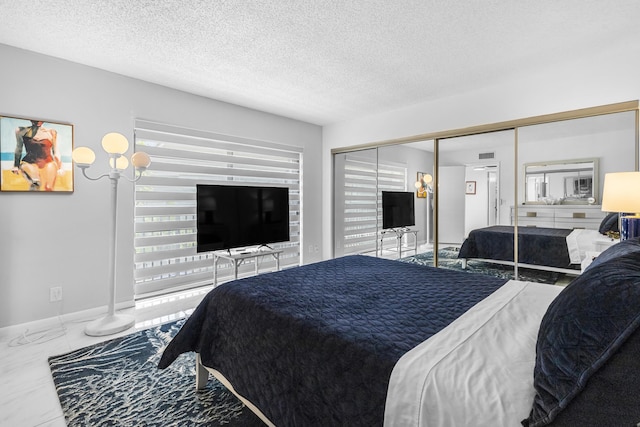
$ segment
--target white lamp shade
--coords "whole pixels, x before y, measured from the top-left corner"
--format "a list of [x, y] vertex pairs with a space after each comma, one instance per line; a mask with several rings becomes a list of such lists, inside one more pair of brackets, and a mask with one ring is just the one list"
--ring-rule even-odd
[[428, 184], [432, 182], [433, 180], [433, 179], [432, 175], [428, 174], [425, 174], [422, 179], [425, 184]]
[[[119, 156], [115, 161], [115, 168], [121, 170], [123, 170], [127, 168], [129, 164], [129, 160], [124, 156]], [[111, 168], [114, 168], [114, 159], [112, 156], [109, 160], [109, 164]]]
[[87, 147], [79, 147], [74, 149], [72, 153], [72, 158], [75, 163], [79, 165], [90, 165], [94, 163], [96, 157], [94, 151]]
[[416, 188], [418, 189], [422, 187], [422, 183], [419, 181], [418, 181], [414, 183], [415, 187]]
[[619, 172], [617, 173], [609, 173], [605, 174], [602, 204], [602, 211], [611, 212], [634, 213], [640, 213], [640, 172]]
[[129, 143], [126, 137], [119, 133], [113, 132], [105, 135], [102, 140], [102, 146], [105, 151], [110, 154], [124, 154], [128, 149]]
[[151, 160], [148, 154], [144, 152], [137, 152], [132, 155], [131, 160], [131, 161], [133, 165], [136, 169], [145, 169], [150, 165], [151, 161]]

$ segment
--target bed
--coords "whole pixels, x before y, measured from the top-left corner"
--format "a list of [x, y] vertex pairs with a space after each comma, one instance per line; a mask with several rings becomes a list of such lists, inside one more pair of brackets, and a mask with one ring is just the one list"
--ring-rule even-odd
[[[522, 421], [533, 427], [558, 419], [595, 416], [640, 421], [640, 403], [633, 395], [609, 387], [608, 392], [625, 404], [623, 416], [615, 405], [603, 412], [597, 405], [602, 393], [587, 399], [586, 378], [609, 381], [600, 368], [615, 359], [614, 374], [620, 376], [620, 369], [637, 369], [635, 358], [628, 356], [639, 349], [635, 331], [640, 320], [640, 293], [631, 285], [640, 283], [640, 243], [631, 247], [624, 242], [609, 249], [567, 288], [502, 279], [363, 256], [350, 256], [230, 282], [217, 287], [207, 295], [163, 353], [159, 368], [165, 368], [184, 352], [198, 352], [200, 383], [212, 372], [269, 425], [431, 426], [464, 425], [518, 425]], [[574, 308], [569, 302], [586, 292], [586, 298], [605, 303], [598, 314], [605, 317], [612, 304], [624, 304], [625, 310], [617, 307], [615, 319], [602, 327], [579, 310], [594, 310], [593, 303]], [[567, 337], [571, 347], [557, 345], [576, 325], [562, 322], [586, 316], [585, 326], [597, 329]], [[608, 285], [614, 269], [618, 274], [617, 287]], [[623, 383], [624, 388], [640, 385], [632, 375], [633, 384]], [[566, 371], [577, 371], [573, 383]], [[624, 248], [613, 255], [606, 255], [619, 246]], [[585, 336], [595, 341], [583, 347]], [[629, 271], [621, 276], [621, 262]], [[576, 358], [577, 362], [551, 369]], [[568, 308], [573, 311], [568, 317], [561, 312]], [[560, 313], [550, 313], [555, 304]]]
[[[596, 252], [596, 242], [608, 240], [598, 230], [578, 229], [568, 229], [537, 227], [518, 227], [518, 265], [529, 268], [548, 270], [576, 274], [580, 273], [581, 263], [589, 252]], [[500, 263], [513, 264], [514, 258], [514, 226], [491, 226], [483, 228], [472, 230], [461, 246], [458, 257], [462, 259], [464, 267], [467, 260], [472, 259]]]

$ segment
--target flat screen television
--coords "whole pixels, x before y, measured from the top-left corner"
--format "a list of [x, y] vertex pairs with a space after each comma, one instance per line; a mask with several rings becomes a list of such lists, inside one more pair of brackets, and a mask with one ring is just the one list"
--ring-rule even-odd
[[243, 248], [247, 246], [266, 245], [273, 243], [286, 241], [290, 240], [289, 223], [289, 188], [276, 187], [239, 186], [219, 185], [197, 185], [196, 193], [197, 209], [197, 252], [203, 252], [227, 249]]
[[382, 205], [383, 229], [400, 228], [415, 225], [414, 200], [414, 192], [386, 191], [382, 191]]

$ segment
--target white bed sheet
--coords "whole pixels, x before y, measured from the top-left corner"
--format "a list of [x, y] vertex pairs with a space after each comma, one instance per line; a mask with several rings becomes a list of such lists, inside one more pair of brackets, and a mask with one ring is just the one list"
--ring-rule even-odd
[[571, 264], [579, 264], [587, 257], [586, 252], [597, 252], [596, 242], [601, 241], [609, 241], [612, 240], [599, 233], [597, 230], [584, 229], [574, 229], [566, 238], [567, 246]]
[[534, 398], [533, 373], [537, 335], [541, 320], [548, 306], [563, 288], [558, 286], [511, 280], [440, 332], [407, 353], [398, 361], [391, 375], [385, 410], [384, 426], [446, 427], [455, 426], [517, 426], [528, 416]]

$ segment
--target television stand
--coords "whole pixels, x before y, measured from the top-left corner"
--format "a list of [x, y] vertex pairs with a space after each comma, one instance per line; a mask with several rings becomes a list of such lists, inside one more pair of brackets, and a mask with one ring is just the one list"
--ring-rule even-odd
[[219, 259], [225, 259], [231, 262], [234, 270], [234, 279], [238, 279], [238, 267], [249, 260], [253, 259], [255, 266], [255, 275], [259, 274], [258, 258], [262, 256], [272, 256], [276, 262], [276, 270], [279, 271], [279, 257], [283, 250], [279, 249], [268, 249], [260, 248], [256, 250], [244, 250], [240, 252], [222, 251], [217, 251], [213, 252], [213, 285], [217, 287], [217, 272]]
[[380, 244], [379, 248], [381, 257], [383, 253], [383, 241], [386, 234], [395, 233], [397, 241], [398, 258], [402, 258], [402, 240], [404, 236], [408, 234], [412, 234], [414, 238], [414, 252], [417, 256], [417, 236], [418, 230], [412, 230], [408, 228], [403, 227], [401, 228], [396, 228], [384, 229], [380, 231]]

